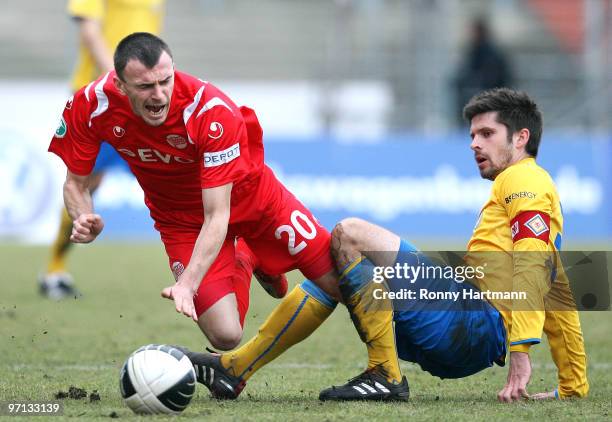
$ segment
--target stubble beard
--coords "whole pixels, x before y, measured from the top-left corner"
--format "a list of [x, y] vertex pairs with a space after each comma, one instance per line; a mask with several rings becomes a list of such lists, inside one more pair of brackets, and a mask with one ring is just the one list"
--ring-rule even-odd
[[503, 171], [508, 167], [512, 161], [512, 144], [509, 144], [507, 149], [503, 150], [501, 155], [499, 164], [494, 164], [489, 159], [490, 167], [480, 171], [481, 177], [492, 181]]

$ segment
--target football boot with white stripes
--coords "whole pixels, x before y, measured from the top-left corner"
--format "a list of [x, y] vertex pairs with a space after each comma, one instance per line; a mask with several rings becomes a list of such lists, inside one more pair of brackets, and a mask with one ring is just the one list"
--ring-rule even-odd
[[193, 365], [196, 375], [197, 381], [207, 387], [214, 398], [231, 400], [236, 399], [246, 385], [246, 381], [239, 377], [232, 375], [227, 369], [223, 367], [220, 361], [220, 355], [211, 353], [201, 353], [191, 351], [183, 347], [173, 346], [183, 352], [189, 358]]
[[384, 401], [407, 401], [409, 398], [409, 388], [407, 380], [405, 376], [402, 377], [402, 381], [398, 384], [390, 383], [386, 378], [375, 371], [367, 371], [352, 379], [347, 383], [341, 386], [333, 386], [322, 391], [319, 396], [319, 400], [324, 401], [346, 401], [361, 400]]

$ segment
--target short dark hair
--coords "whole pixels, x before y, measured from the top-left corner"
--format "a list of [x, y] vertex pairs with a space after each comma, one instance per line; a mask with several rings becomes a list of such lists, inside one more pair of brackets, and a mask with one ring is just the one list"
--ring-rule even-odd
[[123, 73], [129, 60], [136, 59], [150, 69], [154, 67], [159, 61], [160, 57], [164, 51], [172, 58], [172, 54], [167, 44], [160, 38], [150, 33], [142, 32], [136, 32], [127, 36], [120, 41], [114, 53], [114, 67], [118, 77], [123, 80]]
[[543, 128], [543, 122], [542, 115], [538, 108], [536, 103], [529, 97], [527, 93], [506, 88], [497, 88], [485, 91], [472, 97], [463, 110], [463, 117], [469, 123], [477, 115], [489, 112], [497, 112], [497, 121], [507, 127], [509, 140], [511, 135], [524, 128], [529, 130], [530, 136], [526, 146], [526, 152], [533, 157], [537, 156]]

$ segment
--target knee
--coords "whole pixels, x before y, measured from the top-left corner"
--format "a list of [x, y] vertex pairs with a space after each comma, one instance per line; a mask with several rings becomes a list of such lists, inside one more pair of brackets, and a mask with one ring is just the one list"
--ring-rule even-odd
[[236, 348], [239, 344], [242, 338], [242, 329], [225, 329], [220, 332], [205, 333], [211, 344], [213, 348], [223, 351], [227, 351]]
[[336, 252], [354, 250], [359, 250], [359, 234], [364, 221], [358, 218], [351, 217], [342, 220], [336, 225], [332, 231], [332, 250]]

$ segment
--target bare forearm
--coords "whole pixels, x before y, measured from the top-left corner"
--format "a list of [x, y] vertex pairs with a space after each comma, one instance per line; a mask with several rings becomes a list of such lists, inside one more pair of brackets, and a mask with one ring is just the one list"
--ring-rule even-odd
[[63, 190], [64, 202], [67, 210], [72, 219], [76, 220], [80, 214], [93, 214], [93, 201], [88, 187], [68, 180], [64, 184]]
[[219, 215], [205, 222], [195, 243], [190, 262], [186, 269], [184, 275], [195, 292], [197, 290], [201, 281], [208, 271], [210, 267], [215, 260], [227, 235], [227, 224], [229, 216]]
[[162, 297], [173, 300], [175, 304], [176, 311], [198, 322], [198, 317], [194, 303], [194, 297], [197, 293], [200, 283], [217, 257], [227, 235], [230, 212], [232, 182], [228, 184], [202, 190], [202, 196], [204, 216], [204, 223], [196, 240], [189, 264], [185, 270], [180, 276], [176, 284], [162, 290]]
[[106, 72], [113, 69], [113, 62], [111, 53], [102, 36], [100, 24], [98, 21], [90, 19], [82, 19], [79, 28], [81, 41], [90, 53], [98, 69], [102, 72]]

